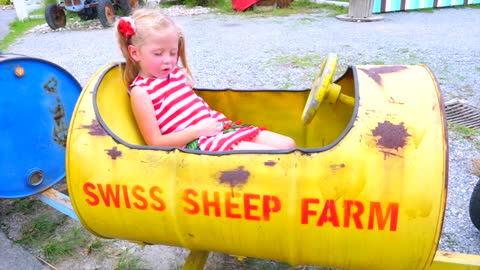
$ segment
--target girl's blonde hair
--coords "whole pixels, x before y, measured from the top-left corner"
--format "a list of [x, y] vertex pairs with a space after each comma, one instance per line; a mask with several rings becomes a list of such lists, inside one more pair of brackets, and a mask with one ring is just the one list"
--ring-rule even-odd
[[145, 42], [146, 38], [152, 34], [161, 31], [175, 31], [178, 35], [179, 39], [178, 44], [178, 55], [180, 59], [188, 80], [191, 84], [192, 76], [187, 62], [185, 48], [185, 38], [182, 30], [174, 21], [164, 14], [158, 9], [152, 9], [142, 8], [134, 11], [131, 17], [134, 23], [136, 29], [134, 34], [130, 38], [125, 38], [118, 30], [118, 25], [117, 28], [117, 33], [116, 33], [120, 49], [126, 61], [124, 73], [124, 80], [128, 87], [138, 74], [140, 70], [140, 66], [130, 55], [128, 49], [129, 44], [140, 48]]

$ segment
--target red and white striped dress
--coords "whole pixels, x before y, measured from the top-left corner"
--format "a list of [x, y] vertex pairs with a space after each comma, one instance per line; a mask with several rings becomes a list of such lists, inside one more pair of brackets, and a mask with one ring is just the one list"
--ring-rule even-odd
[[[232, 122], [225, 115], [210, 108], [206, 102], [201, 98], [188, 86], [184, 72], [181, 68], [175, 67], [166, 79], [151, 78], [144, 78], [138, 75], [130, 86], [129, 90], [135, 86], [139, 86], [146, 90], [152, 101], [154, 108], [158, 125], [162, 134], [168, 134], [177, 132], [197, 123], [202, 119], [213, 118], [220, 122]], [[251, 141], [259, 134], [260, 128], [253, 126], [241, 127], [232, 132], [226, 133], [220, 133], [215, 136], [201, 136], [198, 140], [198, 145], [200, 150], [209, 151], [219, 151], [232, 150], [232, 147], [242, 141]]]

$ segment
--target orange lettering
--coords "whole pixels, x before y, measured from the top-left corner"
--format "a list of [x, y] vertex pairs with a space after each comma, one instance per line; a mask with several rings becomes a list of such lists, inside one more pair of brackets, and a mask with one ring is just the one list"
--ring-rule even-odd
[[326, 200], [325, 205], [323, 210], [317, 223], [317, 226], [321, 226], [326, 222], [331, 222], [334, 227], [338, 227], [339, 225], [338, 215], [337, 214], [334, 200]]
[[198, 194], [195, 190], [191, 189], [187, 189], [184, 191], [183, 198], [183, 199], [186, 203], [191, 205], [192, 207], [192, 209], [190, 209], [186, 207], [184, 207], [184, 211], [188, 213], [189, 214], [198, 214], [200, 210], [199, 204], [195, 201], [194, 200], [189, 198], [189, 195], [192, 195], [197, 198]]
[[120, 207], [120, 197], [119, 192], [120, 194], [120, 187], [119, 185], [115, 185], [115, 193], [113, 192], [111, 184], [107, 184], [106, 187], [106, 191], [103, 190], [103, 188], [101, 184], [97, 184], [98, 189], [102, 198], [104, 202], [107, 207], [110, 207], [110, 201], [112, 200], [114, 204], [115, 207], [118, 208]]
[[307, 199], [302, 199], [301, 202], [301, 224], [308, 224], [308, 217], [316, 215], [318, 213], [315, 211], [309, 210], [309, 204], [316, 203], [314, 204], [319, 204], [319, 199], [309, 198]]
[[239, 204], [237, 203], [233, 203], [232, 204], [231, 199], [235, 197], [240, 197], [240, 194], [235, 192], [236, 193], [231, 192], [227, 192], [226, 194], [225, 207], [226, 213], [226, 217], [232, 218], [236, 218], [238, 219], [242, 217], [241, 214], [236, 213], [232, 213], [232, 208], [236, 209], [239, 208]]
[[126, 208], [131, 208], [130, 202], [128, 194], [128, 187], [126, 185], [122, 185], [122, 187], [124, 198]]
[[370, 212], [368, 225], [368, 229], [371, 230], [374, 228], [375, 220], [375, 216], [378, 221], [378, 226], [379, 230], [384, 230], [386, 223], [391, 215], [390, 224], [390, 231], [396, 231], [397, 227], [398, 217], [399, 203], [389, 203], [384, 217], [382, 214], [382, 208], [380, 202], [370, 202]]
[[147, 207], [148, 203], [146, 199], [137, 192], [139, 191], [143, 193], [145, 190], [142, 186], [138, 185], [135, 185], [132, 189], [132, 193], [135, 198], [142, 203], [140, 204], [134, 201], [133, 205], [138, 209], [141, 210], [145, 210]]
[[[273, 212], [277, 212], [281, 210], [281, 204], [279, 198], [275, 196], [271, 196], [265, 195], [263, 199], [263, 214], [264, 220], [269, 221], [270, 219], [270, 213]], [[272, 207], [270, 207], [270, 201], [274, 202]]]
[[244, 205], [245, 215], [245, 219], [250, 220], [260, 220], [260, 216], [255, 216], [251, 215], [251, 211], [253, 210], [254, 211], [259, 209], [258, 205], [252, 205], [250, 202], [251, 199], [259, 200], [260, 199], [260, 195], [256, 194], [251, 194], [245, 193], [244, 196]]
[[203, 201], [204, 215], [208, 216], [210, 215], [210, 211], [209, 209], [210, 207], [214, 207], [215, 215], [216, 217], [220, 217], [220, 199], [219, 192], [215, 191], [214, 194], [214, 200], [212, 201], [208, 201], [208, 191], [203, 191], [202, 194]]
[[95, 186], [93, 183], [87, 182], [86, 182], [83, 187], [84, 193], [88, 196], [90, 196], [92, 200], [88, 199], [86, 199], [86, 201], [89, 205], [94, 206], [98, 205], [99, 203], [99, 199], [97, 195], [88, 189], [90, 189], [95, 190]]
[[151, 198], [159, 204], [160, 205], [151, 204], [151, 206], [154, 210], [161, 211], [165, 210], [165, 204], [163, 200], [155, 194], [156, 192], [160, 194], [162, 193], [162, 192], [161, 188], [157, 186], [153, 186], [152, 188], [151, 186], [149, 193]]
[[[355, 223], [355, 227], [358, 229], [363, 229], [363, 226], [361, 222], [360, 217], [363, 213], [364, 212], [364, 208], [363, 204], [359, 201], [356, 201], [346, 200], [345, 203], [344, 222], [344, 226], [342, 227], [348, 228], [350, 225], [350, 218], [352, 218], [353, 219]], [[356, 207], [356, 211], [352, 213], [352, 207], [354, 206]]]

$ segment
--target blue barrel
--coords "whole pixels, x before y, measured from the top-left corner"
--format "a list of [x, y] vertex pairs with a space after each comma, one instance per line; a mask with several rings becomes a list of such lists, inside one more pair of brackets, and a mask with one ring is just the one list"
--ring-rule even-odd
[[33, 195], [50, 187], [65, 177], [65, 153], [67, 133], [71, 116], [82, 87], [78, 82], [69, 72], [57, 65], [44, 60], [21, 55], [9, 54], [0, 54], [0, 80], [1, 84], [0, 105], [0, 198], [18, 198]]

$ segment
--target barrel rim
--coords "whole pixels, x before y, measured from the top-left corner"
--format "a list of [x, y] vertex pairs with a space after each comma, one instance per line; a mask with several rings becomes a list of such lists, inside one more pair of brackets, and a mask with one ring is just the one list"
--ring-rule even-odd
[[[312, 148], [298, 148], [286, 150], [234, 150], [219, 152], [186, 149], [177, 147], [171, 147], [151, 146], [131, 144], [122, 139], [109, 128], [104, 121], [99, 111], [97, 103], [97, 96], [100, 84], [107, 73], [113, 69], [121, 65], [125, 65], [125, 61], [121, 63], [112, 63], [106, 66], [96, 82], [93, 90], [92, 99], [95, 115], [98, 122], [108, 135], [118, 143], [132, 149], [147, 150], [159, 150], [168, 152], [177, 150], [181, 152], [192, 154], [209, 155], [242, 154], [287, 154], [298, 151], [306, 155], [326, 151], [333, 148], [341, 141], [345, 138], [352, 128], [358, 114], [359, 102], [358, 75], [355, 66], [348, 66], [346, 70], [335, 82], [340, 81], [352, 71], [353, 75], [355, 96], [355, 103], [352, 115], [349, 122], [343, 132], [330, 144], [324, 147]], [[235, 91], [248, 92], [271, 91], [279, 91], [277, 90], [246, 90], [224, 89], [203, 89], [197, 88], [194, 90], [205, 91]], [[310, 91], [310, 89], [305, 89], [301, 90], [281, 90], [288, 92], [293, 92]]]

